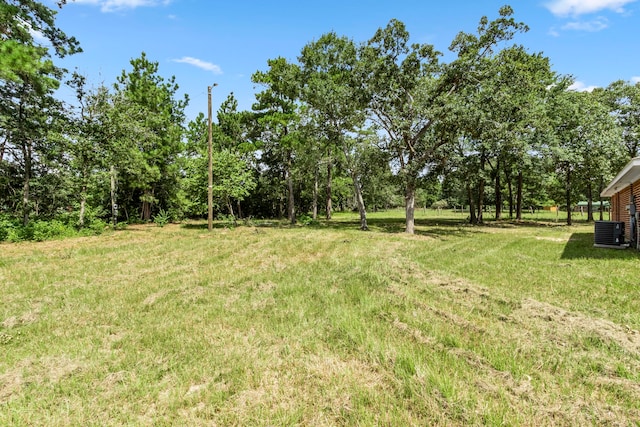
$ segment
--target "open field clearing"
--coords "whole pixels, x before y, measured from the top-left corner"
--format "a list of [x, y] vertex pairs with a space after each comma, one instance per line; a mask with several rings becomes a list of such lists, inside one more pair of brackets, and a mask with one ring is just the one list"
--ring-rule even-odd
[[417, 235], [402, 234], [403, 218], [384, 213], [370, 215], [371, 232], [358, 232], [356, 216], [345, 215], [317, 226], [286, 227], [277, 222], [216, 229], [210, 235], [203, 224], [134, 227], [101, 236], [49, 242], [0, 245], [0, 425], [30, 426], [103, 425], [637, 425], [640, 418], [640, 256], [637, 252], [593, 249], [593, 225], [564, 226], [559, 223], [490, 224], [482, 227], [466, 226], [461, 216], [437, 217], [431, 212], [418, 214]]

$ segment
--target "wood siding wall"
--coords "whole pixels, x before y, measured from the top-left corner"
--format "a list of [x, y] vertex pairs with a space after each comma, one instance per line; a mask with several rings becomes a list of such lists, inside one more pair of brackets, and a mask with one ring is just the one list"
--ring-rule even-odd
[[640, 179], [614, 195], [611, 199], [611, 217], [612, 221], [621, 221], [625, 222], [625, 229], [626, 239], [630, 241], [630, 218], [629, 211], [627, 208], [631, 201], [631, 197], [632, 191], [636, 198], [636, 210], [640, 212]]

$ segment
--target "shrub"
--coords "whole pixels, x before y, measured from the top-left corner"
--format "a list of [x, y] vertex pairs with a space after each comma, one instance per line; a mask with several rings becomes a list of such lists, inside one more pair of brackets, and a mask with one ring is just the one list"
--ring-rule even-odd
[[298, 216], [297, 221], [301, 224], [306, 226], [313, 225], [318, 225], [319, 223], [318, 221], [313, 219], [311, 216], [306, 213]]
[[222, 225], [226, 228], [235, 228], [237, 224], [237, 221], [234, 215], [228, 214], [223, 214], [221, 213], [216, 216], [217, 220], [222, 222]]
[[38, 220], [31, 223], [27, 228], [29, 232], [29, 240], [43, 241], [63, 237], [71, 237], [77, 234], [75, 228], [66, 224], [59, 220], [43, 221]]
[[98, 235], [102, 233], [107, 229], [108, 225], [104, 220], [97, 218], [93, 218], [87, 228], [93, 235]]
[[15, 229], [16, 225], [11, 219], [4, 217], [0, 217], [0, 241], [4, 241], [9, 240], [9, 236], [13, 231]]
[[163, 209], [159, 209], [161, 210], [155, 215], [153, 219], [154, 223], [160, 227], [163, 227], [170, 222], [170, 216], [168, 212]]
[[27, 226], [23, 226], [18, 219], [12, 219], [8, 217], [0, 217], [0, 241], [12, 242], [12, 243], [31, 240], [40, 241], [78, 236], [95, 235], [101, 234], [106, 229], [107, 225], [104, 221], [98, 218], [91, 218], [89, 222], [85, 221], [85, 228], [78, 230], [74, 221], [66, 222], [59, 218], [66, 219], [70, 217], [60, 216], [56, 219], [50, 220], [35, 220], [30, 222]]

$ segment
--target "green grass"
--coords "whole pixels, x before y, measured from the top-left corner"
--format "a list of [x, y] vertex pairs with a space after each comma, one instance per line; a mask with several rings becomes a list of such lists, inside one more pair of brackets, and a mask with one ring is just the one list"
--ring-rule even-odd
[[463, 214], [418, 212], [416, 236], [402, 234], [402, 212], [370, 214], [370, 232], [359, 232], [357, 217], [347, 213], [316, 226], [292, 227], [276, 222], [206, 232], [206, 224], [133, 227], [101, 236], [51, 242], [0, 244], [0, 425], [637, 425], [640, 415], [640, 308], [637, 273], [640, 256], [637, 252], [593, 249], [593, 225], [580, 223], [570, 228], [540, 215], [517, 225], [506, 221], [475, 227], [465, 225]]

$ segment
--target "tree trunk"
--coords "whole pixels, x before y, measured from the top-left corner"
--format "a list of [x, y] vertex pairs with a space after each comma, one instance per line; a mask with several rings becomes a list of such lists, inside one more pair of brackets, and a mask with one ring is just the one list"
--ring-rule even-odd
[[407, 183], [405, 191], [405, 201], [406, 225], [405, 232], [409, 234], [415, 234], [415, 199], [416, 187], [414, 182], [409, 182], [411, 183]]
[[509, 209], [509, 218], [513, 220], [514, 203], [513, 194], [512, 177], [510, 172], [506, 171], [505, 172], [505, 176], [507, 181]]
[[233, 206], [229, 198], [227, 198], [226, 202], [229, 213], [229, 215], [233, 218], [235, 218], [233, 207]]
[[141, 220], [144, 221], [150, 221], [151, 217], [151, 207], [150, 203], [146, 200], [144, 200], [142, 205]]
[[295, 207], [295, 202], [293, 188], [293, 183], [291, 171], [292, 165], [292, 159], [291, 150], [287, 154], [287, 165], [285, 173], [286, 180], [288, 192], [287, 217], [291, 224], [296, 224]]
[[523, 193], [523, 173], [521, 169], [518, 172], [517, 183], [516, 206], [516, 220], [520, 221], [522, 218]]
[[467, 190], [469, 202], [469, 223], [472, 224], [476, 224], [476, 218], [475, 205], [473, 195], [473, 191], [471, 186], [468, 182], [467, 185]]
[[117, 223], [117, 214], [118, 208], [116, 202], [116, 176], [115, 167], [112, 165], [110, 168], [110, 194], [111, 198], [112, 216], [112, 225], [115, 230]]
[[478, 190], [478, 202], [477, 207], [476, 224], [482, 224], [483, 222], [484, 199], [485, 188], [485, 184], [484, 179], [481, 179]]
[[604, 189], [604, 185], [602, 177], [600, 179], [599, 190], [598, 192], [599, 196], [599, 200], [600, 204], [599, 209], [599, 220], [602, 221], [604, 217], [603, 214], [604, 209], [603, 204], [603, 199], [601, 195], [600, 195]]
[[316, 165], [314, 175], [313, 197], [312, 204], [312, 214], [313, 220], [317, 220], [318, 208], [318, 204], [319, 182], [319, 169]]
[[86, 206], [86, 193], [87, 187], [83, 184], [81, 189], [80, 202], [80, 208], [78, 224], [79, 227], [82, 228], [84, 227], [84, 223]]
[[229, 213], [232, 219], [234, 226], [238, 225], [237, 224], [236, 217], [233, 209], [233, 205], [230, 198], [227, 197], [226, 199], [226, 203], [229, 210]]
[[480, 161], [480, 174], [478, 186], [478, 195], [477, 214], [475, 224], [483, 224], [484, 195], [485, 191], [485, 180], [484, 176], [485, 162], [485, 155], [483, 150]]
[[567, 221], [567, 225], [572, 225], [571, 199], [571, 172], [570, 167], [567, 167], [566, 180], [566, 195]]
[[496, 208], [495, 217], [496, 220], [500, 220], [502, 216], [502, 202], [501, 179], [500, 166], [501, 164], [499, 158], [496, 165], [495, 178], [495, 210]]
[[86, 207], [87, 191], [87, 185], [88, 175], [87, 168], [85, 165], [82, 169], [82, 183], [80, 197], [80, 208], [78, 224], [79, 227], [82, 228], [84, 227], [84, 223]]
[[587, 222], [593, 222], [594, 220], [593, 214], [592, 191], [592, 183], [590, 179], [588, 180], [587, 189], [587, 218]]
[[151, 208], [154, 201], [154, 192], [155, 194], [154, 188], [150, 190], [145, 190], [144, 194], [141, 198], [143, 202], [142, 204], [141, 221], [151, 221]]
[[357, 175], [354, 173], [352, 173], [352, 178], [354, 186], [354, 193], [360, 217], [360, 230], [364, 231], [368, 231], [368, 228], [366, 216], [366, 211], [361, 189], [358, 179]]
[[332, 168], [331, 155], [331, 151], [329, 148], [329, 153], [327, 166], [327, 170], [326, 201], [326, 219], [330, 221], [332, 214]]
[[284, 217], [285, 207], [284, 205], [285, 201], [285, 196], [284, 191], [279, 191], [277, 209], [277, 215], [278, 219], [282, 219]]
[[2, 141], [0, 144], [0, 163], [2, 163], [4, 156], [7, 141], [9, 138], [8, 134]]
[[23, 192], [23, 225], [27, 226], [29, 221], [30, 205], [29, 207], [30, 197], [30, 185], [32, 162], [32, 152], [31, 141], [25, 141], [22, 146], [22, 150], [24, 159], [24, 169]]

